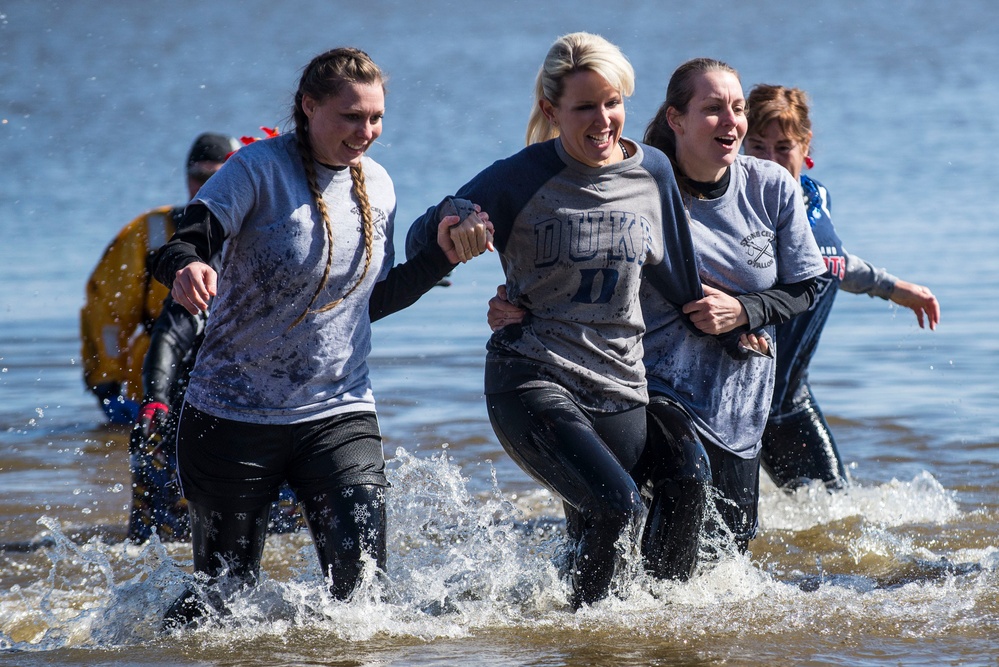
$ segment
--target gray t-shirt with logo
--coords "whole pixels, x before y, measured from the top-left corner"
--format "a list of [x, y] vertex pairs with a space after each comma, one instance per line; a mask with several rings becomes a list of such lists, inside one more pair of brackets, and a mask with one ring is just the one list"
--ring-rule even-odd
[[[782, 284], [796, 283], [825, 273], [826, 268], [809, 226], [798, 185], [786, 170], [775, 163], [740, 155], [731, 169], [731, 181], [724, 195], [711, 201], [684, 196], [690, 219], [690, 227], [702, 282], [734, 295], [758, 292]], [[691, 415], [700, 433], [713, 443], [747, 459], [757, 454], [772, 399], [775, 367], [773, 358], [754, 356], [741, 360], [724, 353], [715, 337], [694, 335], [683, 323], [675, 307], [648, 285], [643, 285], [642, 304], [647, 330], [644, 340], [646, 368], [650, 392], [671, 396], [680, 402]], [[773, 340], [773, 327], [765, 327]]]
[[[648, 397], [644, 375], [642, 337], [645, 327], [638, 295], [644, 272], [656, 272], [659, 284], [674, 303], [685, 303], [701, 296], [682, 202], [668, 159], [657, 149], [637, 143], [635, 155], [612, 165], [591, 168], [571, 158], [557, 139], [529, 146], [517, 154], [491, 165], [458, 191], [456, 197], [481, 205], [496, 227], [495, 240], [506, 277], [509, 301], [531, 311], [524, 323], [496, 331], [488, 345], [484, 391], [488, 394], [541, 386], [558, 386], [569, 392], [580, 405], [595, 412], [615, 412], [647, 403]], [[432, 242], [442, 209], [458, 199], [442, 203], [413, 224], [406, 241], [409, 257]]]
[[317, 163], [318, 185], [327, 206], [332, 223], [333, 255], [328, 281], [312, 307], [313, 311], [342, 296], [360, 280], [360, 285], [338, 305], [323, 313], [309, 313], [299, 325], [291, 325], [304, 312], [324, 273], [328, 247], [322, 219], [315, 207], [293, 133], [250, 144], [236, 152], [196, 195], [220, 221], [226, 232], [218, 289], [206, 334], [187, 391], [187, 400], [200, 410], [219, 417], [253, 423], [282, 424], [304, 422], [352, 411], [374, 411], [374, 402], [365, 361], [370, 351], [369, 297], [374, 284], [385, 276], [394, 261], [392, 238], [396, 201], [392, 181], [381, 166], [365, 156], [362, 165], [374, 222], [374, 239], [370, 266], [363, 278], [365, 253], [359, 205], [352, 193], [350, 170], [330, 170]]

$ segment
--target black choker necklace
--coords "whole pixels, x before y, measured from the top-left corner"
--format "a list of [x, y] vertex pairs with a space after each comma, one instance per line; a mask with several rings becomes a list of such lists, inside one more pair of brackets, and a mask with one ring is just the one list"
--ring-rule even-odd
[[621, 150], [623, 155], [623, 159], [628, 159], [630, 156], [629, 152], [626, 147], [623, 141], [624, 140], [619, 140], [619, 146]]

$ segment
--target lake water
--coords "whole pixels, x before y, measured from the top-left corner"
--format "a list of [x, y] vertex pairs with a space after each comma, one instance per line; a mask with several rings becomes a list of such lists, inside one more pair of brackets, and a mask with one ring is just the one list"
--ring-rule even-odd
[[[0, 543], [48, 546], [0, 553], [0, 663], [23, 665], [636, 665], [997, 665], [999, 644], [999, 322], [999, 235], [994, 226], [993, 144], [999, 133], [999, 4], [982, 1], [693, 3], [509, 2], [142, 2], [7, 0], [0, 10]], [[936, 292], [944, 312], [937, 332], [919, 330], [911, 313], [869, 298], [841, 294], [811, 374], [856, 486], [837, 496], [810, 488], [790, 497], [764, 485], [760, 535], [747, 558], [727, 561], [681, 585], [656, 585], [631, 572], [623, 578], [621, 596], [571, 615], [555, 564], [562, 548], [560, 506], [506, 458], [487, 421], [481, 391], [486, 302], [501, 277], [495, 256], [458, 269], [451, 288], [434, 290], [412, 308], [377, 324], [371, 365], [394, 489], [389, 508], [389, 585], [371, 585], [354, 605], [331, 604], [318, 594], [318, 567], [306, 536], [271, 537], [264, 557], [265, 581], [225, 625], [171, 637], [158, 635], [159, 620], [190, 566], [188, 545], [132, 547], [88, 534], [123, 532], [129, 498], [126, 433], [108, 426], [81, 381], [77, 321], [87, 274], [117, 230], [144, 209], [183, 201], [183, 161], [192, 138], [206, 129], [250, 136], [286, 120], [299, 69], [318, 51], [345, 43], [366, 49], [390, 76], [385, 132], [372, 154], [394, 177], [399, 199], [397, 247], [410, 220], [490, 162], [520, 149], [536, 69], [555, 36], [577, 30], [597, 31], [621, 46], [636, 67], [638, 88], [628, 105], [628, 136], [640, 137], [676, 64], [701, 54], [724, 59], [740, 70], [746, 88], [761, 82], [797, 85], [810, 91], [814, 103], [816, 176], [832, 191], [836, 224], [850, 251]]]

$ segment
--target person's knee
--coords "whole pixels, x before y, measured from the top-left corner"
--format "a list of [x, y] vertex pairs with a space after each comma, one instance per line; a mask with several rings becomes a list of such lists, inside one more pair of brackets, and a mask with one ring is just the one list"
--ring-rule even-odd
[[384, 571], [386, 566], [386, 524], [385, 487], [372, 484], [359, 484], [347, 486], [312, 496], [302, 497], [306, 510], [306, 519], [313, 537], [323, 575], [328, 578], [331, 594], [338, 599], [348, 599], [356, 587], [369, 558], [377, 570]]
[[781, 418], [779, 422], [773, 420], [767, 424], [763, 439], [762, 466], [778, 487], [790, 492], [815, 480], [820, 480], [831, 490], [844, 488], [848, 482], [846, 470], [832, 434], [817, 405], [809, 405], [798, 412]]
[[697, 564], [701, 534], [707, 502], [709, 488], [706, 484], [689, 481], [685, 484], [665, 484], [650, 501], [649, 513], [642, 534], [642, 551], [646, 569], [651, 575], [659, 579], [686, 580], [691, 577]]
[[213, 509], [194, 500], [188, 499], [195, 569], [214, 577], [225, 574], [248, 582], [256, 578], [266, 537], [266, 528], [270, 511], [269, 504], [253, 510], [238, 511]]
[[637, 491], [617, 494], [603, 498], [594, 499], [593, 503], [580, 509], [585, 525], [590, 526], [598, 526], [607, 531], [613, 531], [619, 534], [627, 528], [639, 525], [645, 517], [646, 507]]
[[663, 473], [676, 484], [681, 487], [691, 487], [709, 484], [712, 478], [711, 466], [705, 449], [699, 438], [694, 434], [688, 437], [678, 438], [673, 444], [672, 451], [673, 457], [663, 467]]
[[636, 477], [640, 478], [652, 496], [657, 488], [665, 484], [674, 484], [687, 489], [710, 483], [712, 478], [710, 461], [706, 450], [689, 416], [684, 410], [674, 403], [664, 400], [654, 400], [647, 408], [648, 428], [648, 444], [642, 458], [636, 468]]

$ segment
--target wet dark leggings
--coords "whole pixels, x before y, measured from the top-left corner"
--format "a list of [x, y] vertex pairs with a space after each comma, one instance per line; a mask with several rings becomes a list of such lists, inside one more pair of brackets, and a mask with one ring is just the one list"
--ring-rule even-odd
[[322, 570], [328, 581], [331, 595], [337, 599], [347, 599], [355, 589], [363, 571], [364, 553], [372, 560], [379, 572], [384, 572], [386, 565], [386, 528], [385, 487], [370, 485], [353, 485], [311, 498], [303, 502], [307, 522], [317, 550]]
[[189, 500], [188, 506], [193, 553], [194, 571], [208, 576], [208, 589], [203, 596], [188, 588], [166, 611], [163, 620], [163, 630], [176, 630], [193, 625], [210, 612], [225, 613], [224, 599], [241, 586], [251, 585], [256, 582], [265, 541], [271, 505], [267, 504], [254, 511], [217, 511]]
[[[331, 595], [339, 600], [348, 598], [356, 586], [363, 568], [362, 553], [366, 553], [381, 571], [386, 567], [384, 487], [370, 485], [353, 485], [302, 500], [308, 526], [316, 546], [321, 568], [327, 579]], [[189, 500], [195, 570], [206, 574], [213, 580], [224, 574], [240, 583], [252, 584], [258, 576], [271, 506], [267, 505], [254, 512], [228, 512], [212, 510]]]
[[[730, 534], [739, 553], [746, 553], [749, 547], [749, 543], [756, 535], [758, 527], [759, 475], [760, 467], [759, 455], [751, 459], [744, 459], [716, 446], [708, 444], [704, 447], [711, 465], [712, 483], [715, 493], [714, 505], [718, 515]], [[723, 529], [709, 516], [703, 532], [709, 536], [718, 536]]]
[[[163, 629], [172, 630], [190, 626], [212, 610], [225, 612], [224, 598], [240, 587], [253, 584], [257, 581], [272, 504], [267, 504], [255, 511], [218, 511], [189, 500], [194, 570], [208, 575], [210, 587], [206, 600], [190, 589], [181, 595], [165, 613]], [[331, 595], [337, 599], [348, 599], [356, 587], [363, 569], [363, 554], [368, 554], [380, 571], [384, 571], [386, 560], [384, 487], [373, 485], [352, 485], [303, 500], [307, 521]]]
[[821, 480], [830, 489], [843, 489], [849, 484], [847, 474], [831, 432], [810, 390], [801, 410], [789, 416], [783, 416], [768, 422], [763, 437], [762, 466], [777, 486], [790, 492], [812, 480]]
[[524, 471], [562, 499], [571, 513], [576, 513], [572, 538], [577, 537], [572, 575], [574, 607], [592, 603], [607, 596], [618, 558], [615, 544], [626, 529], [636, 529], [645, 511], [637, 487], [629, 473], [644, 446], [646, 430], [644, 406], [618, 413], [594, 415], [582, 409], [567, 393], [555, 388], [540, 388], [487, 395], [487, 409], [494, 429], [505, 450]]
[[687, 414], [676, 403], [654, 400], [648, 407], [649, 432], [648, 445], [634, 473], [646, 499], [649, 510], [642, 538], [642, 552], [646, 570], [657, 579], [689, 580], [697, 563], [700, 537], [712, 481], [708, 456]]
[[[687, 413], [671, 399], [661, 396], [653, 396], [648, 407], [649, 425], [648, 445], [633, 473], [650, 508], [642, 537], [642, 549], [646, 570], [653, 576], [664, 579], [686, 580], [691, 576], [697, 564], [702, 547], [717, 542], [724, 531], [730, 533], [737, 549], [744, 553], [756, 531], [759, 459], [743, 459], [712, 445], [703, 443]], [[721, 524], [707, 511], [711, 497]]]

